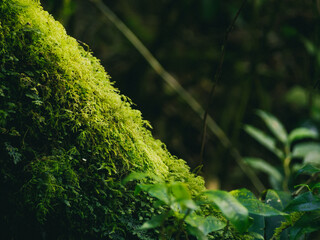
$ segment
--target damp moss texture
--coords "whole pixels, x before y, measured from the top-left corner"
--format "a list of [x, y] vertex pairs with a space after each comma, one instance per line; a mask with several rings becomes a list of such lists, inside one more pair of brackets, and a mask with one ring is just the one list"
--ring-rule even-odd
[[116, 89], [101, 64], [88, 50], [67, 34], [62, 25], [42, 9], [39, 2], [30, 0], [0, 0], [0, 192], [0, 209], [1, 239], [53, 239], [157, 239], [155, 232], [140, 232], [138, 227], [153, 214], [152, 201], [147, 195], [135, 196], [120, 184], [122, 178], [133, 171], [151, 172], [166, 181], [184, 181], [194, 195], [205, 189], [203, 179], [192, 174], [184, 161], [170, 155], [163, 143], [151, 136], [149, 123], [142, 119], [140, 111], [132, 109], [130, 100]]

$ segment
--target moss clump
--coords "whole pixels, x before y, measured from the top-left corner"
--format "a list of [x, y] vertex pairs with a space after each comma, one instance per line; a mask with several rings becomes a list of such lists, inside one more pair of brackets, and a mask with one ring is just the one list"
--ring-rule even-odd
[[0, 5], [0, 176], [0, 211], [1, 239], [74, 239], [155, 239], [154, 233], [145, 233], [137, 230], [139, 225], [151, 216], [152, 200], [145, 196], [135, 197], [119, 183], [122, 177], [133, 171], [141, 171], [150, 172], [167, 181], [184, 181], [194, 194], [204, 190], [203, 179], [190, 173], [185, 162], [172, 156], [161, 142], [154, 139], [149, 130], [150, 126], [148, 122], [142, 119], [140, 112], [131, 108], [130, 100], [121, 94], [115, 88], [98, 60], [80, 46], [76, 40], [66, 34], [65, 29], [40, 7], [38, 2], [30, 0], [1, 0]]

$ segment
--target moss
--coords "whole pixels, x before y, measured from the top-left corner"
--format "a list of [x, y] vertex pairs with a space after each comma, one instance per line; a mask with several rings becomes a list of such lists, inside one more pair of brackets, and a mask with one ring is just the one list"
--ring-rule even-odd
[[165, 181], [181, 181], [186, 183], [194, 195], [205, 189], [203, 178], [191, 174], [185, 162], [171, 155], [167, 150], [164, 144], [152, 137], [149, 123], [142, 119], [140, 112], [131, 108], [131, 101], [116, 89], [98, 59], [81, 47], [75, 39], [67, 35], [63, 26], [42, 9], [38, 1], [26, 0], [1, 0], [0, 5], [0, 162], [1, 166], [0, 187], [1, 191], [0, 208], [1, 213], [2, 239], [16, 239], [32, 237], [34, 239], [98, 239], [102, 238], [119, 239], [155, 239], [155, 233], [138, 231], [138, 226], [151, 216], [152, 200], [144, 194], [138, 198], [120, 184], [120, 180], [132, 171], [142, 171], [154, 173]]

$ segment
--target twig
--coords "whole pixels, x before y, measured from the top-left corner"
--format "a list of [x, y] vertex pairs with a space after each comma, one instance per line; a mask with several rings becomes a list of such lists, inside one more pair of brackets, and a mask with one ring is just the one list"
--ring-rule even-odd
[[[228, 28], [227, 29], [222, 46], [222, 50], [218, 67], [213, 78], [213, 82], [211, 90], [209, 96], [207, 106], [204, 117], [203, 121], [202, 138], [200, 156], [201, 165], [202, 164], [204, 155], [205, 144], [206, 138], [207, 123], [209, 116], [209, 110], [211, 103], [212, 98], [215, 91], [215, 89], [221, 78], [222, 71], [222, 67], [224, 62], [225, 52], [229, 35], [233, 28], [237, 19], [241, 12], [244, 7], [246, 0], [244, 0], [241, 6], [234, 17], [232, 22]], [[224, 146], [228, 148], [232, 147], [232, 142], [228, 139], [227, 144], [223, 144]]]
[[[319, 171], [318, 173], [314, 173], [305, 183], [306, 184], [308, 184], [316, 180], [320, 175]], [[305, 186], [303, 185], [298, 188], [300, 189], [298, 189], [294, 192], [292, 194], [293, 198], [294, 197], [300, 194], [303, 189]]]
[[[201, 165], [202, 165], [204, 154], [206, 135], [207, 123], [211, 121], [211, 118], [208, 112], [210, 107], [212, 98], [215, 91], [215, 89], [221, 78], [222, 71], [228, 38], [230, 33], [233, 29], [238, 18], [245, 5], [247, 0], [244, 0], [241, 5], [233, 19], [225, 34], [225, 37], [222, 46], [222, 50], [219, 65], [213, 79], [213, 84], [209, 96], [208, 102], [203, 121], [202, 139], [200, 157], [201, 161]], [[259, 192], [262, 192], [265, 188], [264, 186], [253, 170], [249, 167], [247, 165], [242, 159], [242, 157], [238, 150], [234, 147], [232, 143], [220, 128], [221, 132], [220, 133], [222, 137], [221, 142], [227, 149], [230, 149], [230, 153], [233, 157], [238, 165], [251, 181], [252, 183]]]
[[[191, 108], [201, 119], [205, 119], [204, 123], [210, 130], [220, 141], [223, 145], [225, 147], [232, 150], [234, 157], [237, 157], [236, 161], [240, 167], [244, 172], [250, 179], [259, 192], [265, 189], [263, 185], [253, 171], [246, 166], [241, 157], [238, 151], [233, 148], [231, 142], [222, 130], [208, 113], [204, 111], [203, 107], [199, 103], [191, 94], [184, 89], [181, 85], [171, 74], [167, 72], [164, 68], [159, 62], [134, 34], [101, 0], [90, 0], [101, 12], [105, 17], [115, 25], [118, 29], [134, 46], [141, 54], [155, 71], [167, 84], [175, 90], [178, 94]], [[232, 29], [227, 30], [230, 32]]]

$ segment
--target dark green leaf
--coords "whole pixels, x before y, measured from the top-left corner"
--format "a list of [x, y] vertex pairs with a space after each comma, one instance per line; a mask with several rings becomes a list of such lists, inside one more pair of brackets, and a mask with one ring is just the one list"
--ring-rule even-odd
[[[272, 190], [268, 190], [265, 197], [265, 203], [270, 206], [277, 210], [282, 211], [284, 207], [291, 199], [291, 194], [285, 192]], [[285, 216], [277, 216], [265, 217], [265, 233], [266, 239], [270, 239], [274, 234], [275, 229], [279, 227], [283, 221], [287, 220], [283, 217]], [[284, 230], [280, 235], [282, 240], [284, 240], [288, 239], [287, 234], [287, 230]]]
[[308, 211], [320, 210], [320, 198], [316, 196], [314, 196], [311, 192], [307, 192], [298, 196], [291, 201], [285, 209], [286, 212], [303, 211], [301, 212]]
[[300, 239], [301, 236], [305, 234], [320, 230], [320, 211], [313, 211], [311, 212], [303, 215], [294, 225], [290, 230], [291, 239], [296, 240]]
[[280, 211], [282, 211], [287, 204], [291, 201], [291, 194], [286, 192], [277, 191], [273, 190], [268, 190], [266, 194], [265, 201], [266, 204]]
[[244, 232], [248, 229], [249, 225], [249, 219], [248, 210], [234, 197], [229, 193], [224, 191], [218, 190], [209, 190], [204, 193], [208, 198], [211, 201], [216, 205], [217, 205], [220, 210], [225, 217], [232, 223], [239, 232]]
[[283, 213], [272, 207], [263, 203], [257, 199], [256, 198], [249, 190], [245, 189], [238, 189], [240, 190], [235, 190], [230, 192], [240, 203], [248, 209], [249, 213], [250, 213], [263, 216], [268, 216], [285, 215], [285, 213]]
[[249, 232], [253, 232], [259, 234], [264, 235], [265, 223], [265, 217], [261, 216], [262, 215], [250, 214], [250, 217], [253, 219], [252, 224], [249, 229]]
[[309, 165], [306, 165], [299, 170], [297, 171], [296, 176], [300, 175], [301, 174], [305, 174], [312, 175], [312, 174], [320, 172], [320, 168], [318, 168], [308, 164]]

